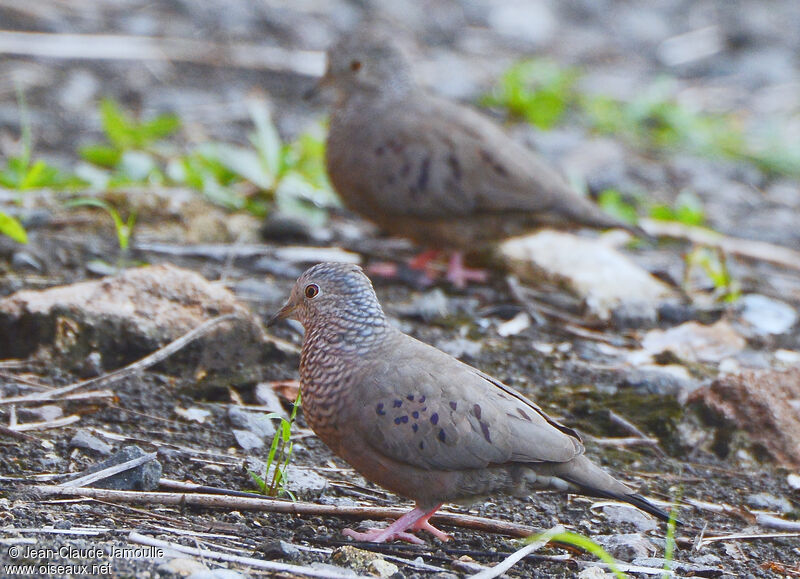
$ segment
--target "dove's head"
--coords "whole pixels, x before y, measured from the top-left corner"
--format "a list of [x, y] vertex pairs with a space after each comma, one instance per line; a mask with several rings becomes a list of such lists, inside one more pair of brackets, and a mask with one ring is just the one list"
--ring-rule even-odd
[[385, 325], [386, 319], [370, 281], [359, 266], [351, 264], [335, 263], [320, 263], [308, 269], [298, 278], [286, 303], [273, 317], [267, 325], [272, 325], [281, 319], [292, 318], [301, 322], [306, 329], [318, 324], [325, 324], [345, 329]]
[[383, 94], [402, 94], [412, 87], [412, 76], [408, 59], [394, 38], [383, 29], [364, 29], [353, 34], [344, 36], [329, 49], [327, 69], [318, 87], [332, 86], [340, 95], [347, 96], [351, 94], [365, 92]]

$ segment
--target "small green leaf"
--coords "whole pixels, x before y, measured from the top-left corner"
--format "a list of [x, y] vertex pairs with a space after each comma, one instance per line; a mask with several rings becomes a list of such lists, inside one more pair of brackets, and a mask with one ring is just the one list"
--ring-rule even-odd
[[0, 233], [9, 237], [15, 241], [22, 244], [27, 244], [28, 242], [27, 234], [21, 223], [15, 218], [3, 212], [0, 212]]
[[608, 189], [600, 193], [598, 199], [598, 203], [603, 210], [613, 216], [627, 223], [636, 224], [638, 221], [638, 215], [634, 206], [628, 203], [622, 198], [622, 194], [618, 191], [612, 189]]
[[88, 146], [80, 148], [80, 154], [82, 158], [89, 162], [102, 167], [110, 168], [114, 168], [119, 164], [122, 157], [122, 151], [116, 148], [102, 145], [97, 145], [93, 146]]
[[[618, 579], [625, 579], [625, 576], [619, 569], [614, 558], [605, 550], [599, 545], [590, 539], [582, 535], [569, 531], [552, 534], [548, 541], [572, 545], [578, 547], [597, 557], [607, 565]], [[533, 543], [539, 539], [540, 534], [529, 536], [523, 541], [527, 544]]]

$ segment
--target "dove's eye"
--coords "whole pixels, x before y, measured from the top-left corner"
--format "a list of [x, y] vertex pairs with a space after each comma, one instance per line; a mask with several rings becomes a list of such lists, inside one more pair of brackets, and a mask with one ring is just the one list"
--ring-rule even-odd
[[360, 60], [355, 60], [351, 61], [350, 66], [351, 71], [356, 72], [361, 68], [362, 64]]
[[320, 291], [320, 289], [318, 285], [312, 283], [306, 286], [304, 292], [306, 298], [312, 299], [318, 295]]

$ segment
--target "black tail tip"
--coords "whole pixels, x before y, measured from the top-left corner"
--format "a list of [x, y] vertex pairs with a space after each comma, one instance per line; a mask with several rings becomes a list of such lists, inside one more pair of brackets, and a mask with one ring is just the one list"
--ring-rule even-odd
[[681, 520], [674, 517], [669, 513], [650, 502], [639, 494], [632, 494], [625, 497], [624, 498], [627, 502], [665, 522], [673, 521], [676, 526], [681, 527], [686, 526], [686, 523]]

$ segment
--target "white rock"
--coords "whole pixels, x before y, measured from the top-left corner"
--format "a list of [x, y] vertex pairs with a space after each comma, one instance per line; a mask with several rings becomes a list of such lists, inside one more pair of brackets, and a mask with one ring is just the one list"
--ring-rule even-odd
[[781, 301], [757, 294], [749, 294], [742, 297], [740, 302], [743, 307], [741, 317], [756, 335], [777, 335], [784, 334], [794, 326], [798, 320], [797, 311], [789, 305]]
[[579, 297], [583, 298], [591, 311], [601, 319], [608, 319], [612, 310], [622, 305], [642, 304], [654, 312], [657, 305], [672, 295], [672, 290], [618, 251], [595, 240], [583, 238], [567, 233], [551, 231], [542, 231], [533, 235], [511, 239], [501, 245], [500, 250], [510, 269], [521, 278], [539, 281], [543, 275], [557, 282], [566, 283]]
[[497, 329], [498, 334], [502, 337], [506, 337], [518, 334], [529, 327], [531, 322], [530, 317], [526, 312], [520, 312], [511, 319], [500, 324]]
[[606, 573], [601, 567], [595, 566], [591, 566], [583, 569], [577, 575], [578, 579], [604, 579], [608, 577], [613, 577], [613, 573]]
[[643, 349], [654, 355], [667, 351], [671, 351], [680, 359], [693, 362], [719, 362], [734, 355], [743, 350], [746, 345], [744, 338], [738, 334], [726, 320], [721, 320], [712, 325], [708, 326], [691, 321], [666, 330], [655, 329], [648, 332], [642, 340]]
[[800, 474], [791, 473], [787, 477], [787, 481], [790, 487], [796, 490], [800, 490]]
[[186, 409], [176, 406], [175, 409], [175, 413], [188, 421], [193, 421], [202, 424], [212, 414], [208, 410], [197, 407], [191, 407]]
[[377, 558], [369, 562], [369, 571], [379, 577], [385, 578], [390, 577], [399, 572], [399, 568], [394, 564], [383, 559]]

